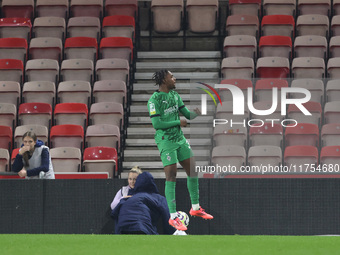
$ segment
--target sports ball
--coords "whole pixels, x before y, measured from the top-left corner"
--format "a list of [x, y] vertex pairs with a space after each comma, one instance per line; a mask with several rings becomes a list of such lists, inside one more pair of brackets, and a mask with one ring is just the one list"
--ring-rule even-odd
[[190, 225], [189, 224], [189, 219], [188, 215], [184, 212], [182, 211], [178, 211], [177, 214], [180, 221], [186, 226]]

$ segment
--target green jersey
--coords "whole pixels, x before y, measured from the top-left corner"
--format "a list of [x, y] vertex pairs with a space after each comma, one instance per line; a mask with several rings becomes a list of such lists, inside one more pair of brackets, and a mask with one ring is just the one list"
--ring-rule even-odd
[[170, 122], [175, 124], [170, 127], [166, 128], [156, 128], [155, 140], [157, 144], [162, 141], [171, 141], [176, 142], [184, 138], [184, 136], [180, 126], [180, 121], [179, 110], [185, 107], [183, 102], [181, 98], [177, 92], [172, 90], [168, 93], [158, 91], [154, 92], [148, 102], [148, 107], [150, 118], [159, 116], [162, 122]]

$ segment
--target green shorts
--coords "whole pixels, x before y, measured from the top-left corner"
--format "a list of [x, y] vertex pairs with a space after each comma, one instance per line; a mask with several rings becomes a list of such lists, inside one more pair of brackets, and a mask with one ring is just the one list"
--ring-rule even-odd
[[189, 142], [184, 138], [178, 142], [164, 141], [157, 143], [158, 148], [160, 152], [161, 159], [164, 167], [169, 165], [176, 164], [193, 156], [193, 153], [190, 146]]

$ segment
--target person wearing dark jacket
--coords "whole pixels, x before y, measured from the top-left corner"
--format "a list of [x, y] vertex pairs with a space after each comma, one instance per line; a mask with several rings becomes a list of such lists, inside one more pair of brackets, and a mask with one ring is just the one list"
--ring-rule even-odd
[[131, 197], [121, 199], [118, 205], [112, 211], [111, 215], [115, 220], [115, 234], [158, 234], [157, 229], [157, 224], [160, 218], [163, 224], [163, 229], [165, 234], [174, 234], [175, 229], [168, 224], [169, 215], [169, 211], [165, 197], [160, 195], [156, 185], [152, 176], [149, 172], [144, 172], [138, 176], [136, 182], [135, 187], [128, 192]]
[[47, 179], [55, 179], [51, 158], [48, 147], [44, 145], [42, 141], [37, 139], [37, 137], [35, 133], [29, 131], [24, 134], [22, 139], [23, 143], [16, 157], [12, 166], [12, 171], [17, 172], [20, 177], [24, 177], [28, 179], [40, 178]]

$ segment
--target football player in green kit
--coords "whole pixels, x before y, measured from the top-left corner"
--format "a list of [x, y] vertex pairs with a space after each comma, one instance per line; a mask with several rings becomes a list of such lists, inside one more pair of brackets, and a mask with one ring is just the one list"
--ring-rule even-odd
[[187, 174], [187, 185], [190, 196], [192, 207], [189, 213], [192, 216], [202, 217], [204, 219], [213, 219], [212, 215], [206, 213], [199, 205], [199, 190], [197, 173], [194, 171], [195, 167], [195, 162], [190, 145], [184, 136], [181, 128], [187, 125], [187, 120], [180, 120], [179, 112], [183, 113], [186, 119], [193, 119], [200, 114], [200, 110], [197, 108], [192, 112], [185, 106], [181, 98], [175, 90], [176, 79], [170, 71], [164, 69], [154, 72], [153, 79], [160, 88], [151, 96], [148, 102], [148, 108], [153, 127], [156, 129], [155, 140], [158, 147], [166, 176], [165, 193], [171, 217], [169, 220], [170, 225], [179, 230], [187, 231], [187, 227], [178, 219], [176, 211], [175, 191], [177, 168], [178, 161], [185, 170]]

